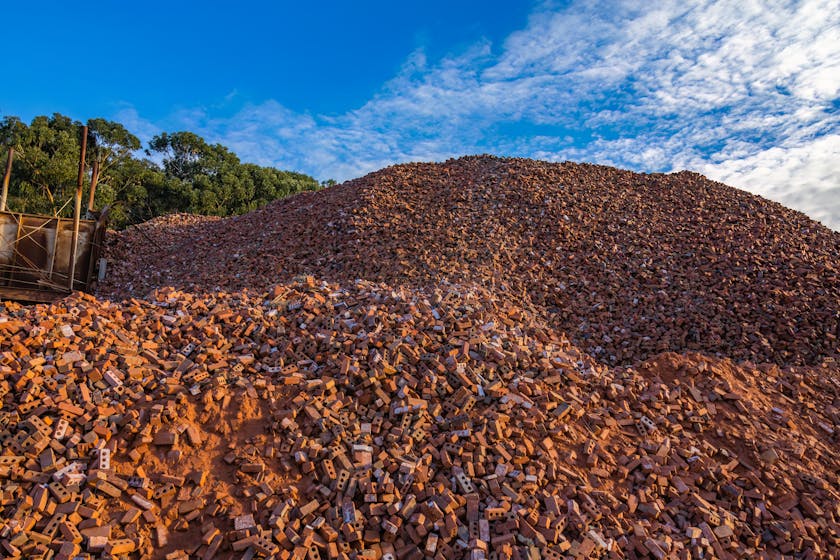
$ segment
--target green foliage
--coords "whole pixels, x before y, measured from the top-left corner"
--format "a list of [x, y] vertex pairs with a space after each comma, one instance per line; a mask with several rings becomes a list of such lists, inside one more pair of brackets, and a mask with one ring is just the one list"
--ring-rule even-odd
[[208, 144], [204, 139], [190, 132], [177, 132], [172, 134], [164, 133], [156, 136], [150, 141], [148, 153], [155, 152], [162, 157], [163, 169], [167, 180], [177, 185], [177, 191], [168, 195], [180, 198], [182, 207], [188, 207], [194, 213], [223, 216], [249, 212], [273, 200], [303, 191], [319, 189], [320, 185], [313, 179], [305, 175], [240, 162], [239, 158], [227, 148], [220, 144]]
[[8, 206], [22, 212], [35, 213], [58, 213], [68, 193], [75, 192], [78, 172], [79, 142], [79, 130], [69, 118], [56, 114], [51, 117], [37, 116], [28, 127], [16, 117], [5, 117], [0, 123], [0, 139], [3, 143], [3, 154], [7, 153], [9, 145], [15, 148], [15, 160], [9, 197]]
[[[210, 144], [192, 132], [162, 133], [151, 140], [142, 158], [140, 140], [119, 123], [97, 118], [87, 122], [89, 129], [83, 204], [87, 203], [91, 180], [96, 176], [95, 208], [109, 207], [109, 222], [113, 227], [120, 228], [168, 213], [179, 212], [224, 216], [249, 212], [269, 202], [298, 192], [316, 190], [331, 183], [320, 184], [307, 175], [241, 162], [235, 154], [221, 144]], [[4, 162], [8, 147], [14, 147], [15, 156], [7, 208], [15, 211], [68, 216], [72, 214], [72, 197], [76, 190], [82, 124], [57, 113], [50, 117], [38, 116], [28, 126], [17, 117], [7, 116], [0, 119], [0, 161]]]

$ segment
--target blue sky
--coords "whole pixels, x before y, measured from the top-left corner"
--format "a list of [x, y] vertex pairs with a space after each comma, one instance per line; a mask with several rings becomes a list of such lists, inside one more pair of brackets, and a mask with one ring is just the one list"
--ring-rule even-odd
[[840, 5], [835, 0], [773, 1], [548, 2], [472, 1], [360, 2], [89, 2], [76, 9], [64, 2], [41, 2], [35, 9], [18, 2], [5, 8], [4, 44], [15, 46], [4, 61], [5, 88], [0, 89], [0, 114], [25, 118], [58, 111], [81, 120], [97, 116], [120, 120], [144, 140], [161, 131], [190, 130], [231, 147], [243, 160], [303, 171], [319, 178], [348, 179], [393, 163], [480, 153], [595, 162], [646, 171], [691, 169], [798, 209], [840, 230]]

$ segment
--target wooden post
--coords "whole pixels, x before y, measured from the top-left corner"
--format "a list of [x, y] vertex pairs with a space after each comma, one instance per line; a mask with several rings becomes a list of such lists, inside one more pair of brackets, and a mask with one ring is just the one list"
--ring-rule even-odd
[[6, 207], [8, 192], [10, 177], [11, 174], [14, 151], [12, 147], [9, 147], [8, 156], [2, 186], [2, 191], [0, 194], [0, 212], [5, 211]]
[[73, 227], [72, 243], [70, 253], [70, 271], [68, 284], [68, 288], [72, 291], [74, 286], [76, 263], [76, 259], [81, 215], [82, 195], [85, 167], [86, 148], [87, 142], [88, 130], [88, 126], [83, 126], [82, 131], [81, 148], [77, 186], [75, 198], [74, 220]]

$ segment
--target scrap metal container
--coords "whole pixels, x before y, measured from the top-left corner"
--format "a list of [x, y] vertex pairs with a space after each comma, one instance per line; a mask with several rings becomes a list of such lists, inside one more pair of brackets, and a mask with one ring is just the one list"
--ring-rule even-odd
[[[79, 220], [78, 239], [75, 254], [75, 267], [71, 266], [74, 219], [1, 211], [0, 216], [0, 299], [36, 302], [47, 302], [68, 295], [72, 290], [93, 291], [97, 277], [97, 269], [103, 246], [106, 227], [102, 221]], [[75, 270], [72, 289], [69, 276], [71, 268]]]

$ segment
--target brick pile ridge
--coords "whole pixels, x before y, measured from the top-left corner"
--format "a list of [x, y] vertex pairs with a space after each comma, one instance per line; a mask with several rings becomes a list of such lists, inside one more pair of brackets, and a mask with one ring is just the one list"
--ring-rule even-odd
[[164, 288], [143, 299], [114, 302], [80, 294], [42, 307], [0, 303], [0, 445], [0, 554], [8, 558], [267, 558], [305, 560], [668, 558], [840, 558], [840, 371], [829, 359], [819, 366], [759, 366], [696, 354], [664, 353], [630, 368], [605, 365], [578, 349], [536, 311], [522, 307], [486, 288], [445, 286], [426, 291], [360, 281], [338, 285], [307, 277], [277, 285], [268, 292], [194, 293]]
[[249, 289], [259, 292], [304, 273], [345, 285], [359, 279], [426, 290], [448, 284], [481, 286], [498, 296], [540, 313], [551, 326], [566, 333], [577, 346], [606, 364], [632, 365], [666, 351], [692, 351], [744, 361], [782, 365], [819, 364], [825, 357], [837, 357], [840, 332], [840, 235], [794, 211], [694, 173], [640, 174], [601, 166], [476, 156], [434, 164], [419, 163], [393, 166], [324, 191], [297, 195], [243, 216], [221, 220], [178, 217], [145, 224], [115, 236], [109, 250], [111, 272], [99, 293], [109, 298], [142, 297], [164, 285], [195, 292]]

